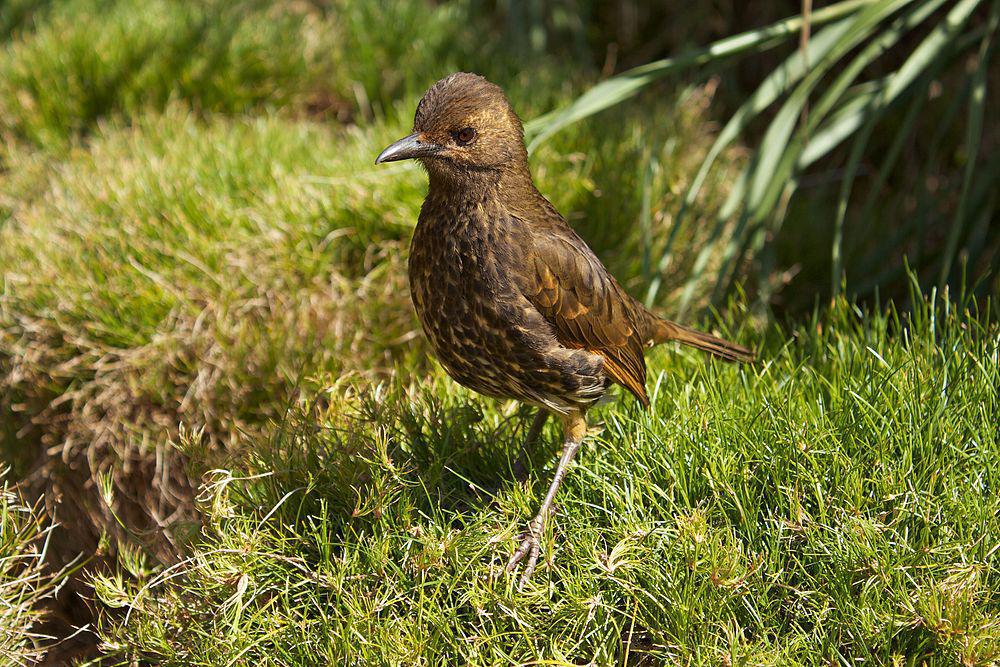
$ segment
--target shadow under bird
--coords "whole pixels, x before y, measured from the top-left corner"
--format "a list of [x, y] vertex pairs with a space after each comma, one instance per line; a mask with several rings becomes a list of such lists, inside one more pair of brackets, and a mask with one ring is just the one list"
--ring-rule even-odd
[[455, 73], [435, 83], [422, 97], [415, 114], [413, 133], [387, 147], [377, 158], [375, 164], [417, 158], [429, 174], [429, 187], [412, 240], [408, 271], [412, 301], [431, 346], [449, 375], [462, 385], [489, 396], [522, 401], [540, 408], [527, 436], [530, 443], [537, 436], [550, 412], [560, 417], [564, 433], [563, 451], [547, 494], [506, 568], [511, 572], [527, 556], [519, 586], [529, 579], [539, 559], [541, 534], [559, 486], [586, 433], [585, 412], [617, 382], [648, 408], [644, 349], [668, 341], [678, 341], [728, 360], [751, 361], [754, 354], [742, 346], [659, 318], [626, 293], [593, 252], [534, 185], [529, 169], [522, 125], [501, 88], [475, 74]]

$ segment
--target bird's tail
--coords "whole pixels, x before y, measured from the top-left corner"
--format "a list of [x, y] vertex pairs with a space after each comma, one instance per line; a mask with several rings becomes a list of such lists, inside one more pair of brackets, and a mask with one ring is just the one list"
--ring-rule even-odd
[[721, 338], [692, 329], [664, 319], [657, 318], [653, 324], [652, 337], [653, 344], [658, 344], [670, 341], [676, 341], [730, 361], [751, 362], [755, 359], [755, 354], [749, 349]]

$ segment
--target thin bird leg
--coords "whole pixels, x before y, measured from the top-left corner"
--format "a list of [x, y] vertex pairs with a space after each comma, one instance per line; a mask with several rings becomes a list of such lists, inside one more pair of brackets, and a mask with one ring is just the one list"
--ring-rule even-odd
[[535, 415], [524, 440], [523, 449], [527, 449], [531, 445], [535, 443], [539, 437], [549, 416], [548, 410], [539, 407]]
[[549, 416], [549, 411], [539, 407], [536, 413], [524, 439], [520, 452], [512, 467], [512, 471], [515, 478], [519, 481], [524, 481], [527, 477], [527, 463], [528, 452], [531, 446], [537, 441], [546, 422]]
[[506, 567], [507, 572], [512, 571], [527, 554], [528, 560], [518, 585], [519, 589], [523, 588], [536, 567], [540, 552], [540, 537], [546, 521], [551, 511], [555, 496], [561, 483], [568, 471], [569, 466], [581, 444], [586, 431], [586, 422], [582, 412], [575, 412], [562, 416], [564, 428], [564, 449], [549, 489], [537, 515], [528, 525], [528, 529], [521, 544], [511, 557]]

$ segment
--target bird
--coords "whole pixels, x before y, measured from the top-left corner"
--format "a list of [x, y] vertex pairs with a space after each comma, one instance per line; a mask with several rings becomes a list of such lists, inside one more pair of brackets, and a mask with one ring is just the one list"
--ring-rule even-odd
[[563, 427], [562, 453], [538, 514], [529, 523], [505, 568], [509, 573], [524, 565], [517, 587], [522, 589], [536, 568], [541, 550], [541, 538], [558, 490], [587, 432], [586, 412], [616, 385], [621, 385], [647, 409], [650, 403], [646, 389], [645, 349], [672, 340], [731, 361], [751, 362], [755, 354], [746, 347], [659, 317], [627, 293], [591, 249], [533, 184], [522, 123], [501, 87], [474, 73], [456, 72], [432, 84], [417, 105], [411, 133], [386, 147], [376, 158], [375, 164], [414, 159], [421, 163], [428, 174], [428, 187], [411, 240], [408, 273], [412, 303], [431, 348], [447, 373], [460, 384], [490, 398], [513, 399], [538, 407], [525, 444], [537, 437], [550, 414], [558, 417]]

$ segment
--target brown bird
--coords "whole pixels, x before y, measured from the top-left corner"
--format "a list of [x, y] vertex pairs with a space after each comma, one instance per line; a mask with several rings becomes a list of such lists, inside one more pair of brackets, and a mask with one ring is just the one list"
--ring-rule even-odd
[[408, 269], [412, 301], [431, 346], [450, 376], [462, 385], [492, 397], [519, 400], [541, 408], [528, 434], [529, 443], [538, 434], [550, 412], [560, 416], [564, 431], [564, 449], [546, 497], [508, 563], [509, 572], [528, 555], [520, 586], [529, 578], [538, 561], [542, 530], [559, 486], [586, 432], [585, 412], [617, 382], [648, 408], [644, 348], [668, 341], [678, 341], [729, 360], [749, 361], [754, 355], [744, 347], [657, 317], [626, 293], [593, 252], [534, 185], [529, 169], [522, 125], [501, 88], [472, 73], [455, 73], [435, 83], [418, 103], [412, 134], [388, 146], [377, 158], [375, 164], [417, 158], [429, 175], [429, 187], [412, 240]]

